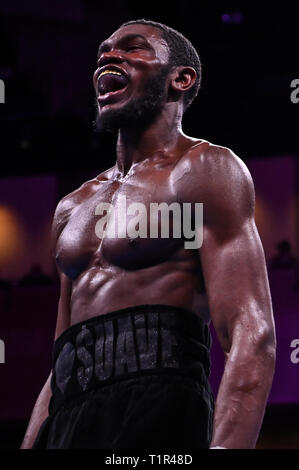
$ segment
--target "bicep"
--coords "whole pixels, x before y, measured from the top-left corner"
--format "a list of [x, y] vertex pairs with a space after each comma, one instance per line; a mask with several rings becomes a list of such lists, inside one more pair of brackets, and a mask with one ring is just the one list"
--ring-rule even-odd
[[[265, 331], [273, 329], [272, 309], [264, 252], [253, 217], [247, 217], [241, 221], [237, 230], [232, 231], [230, 237], [220, 236], [221, 227], [205, 227], [204, 232], [204, 238], [200, 253], [202, 266], [207, 292], [212, 321], [223, 349], [227, 354], [230, 350], [233, 340], [236, 336], [251, 335], [253, 340]], [[226, 230], [223, 226], [221, 232], [225, 234]]]

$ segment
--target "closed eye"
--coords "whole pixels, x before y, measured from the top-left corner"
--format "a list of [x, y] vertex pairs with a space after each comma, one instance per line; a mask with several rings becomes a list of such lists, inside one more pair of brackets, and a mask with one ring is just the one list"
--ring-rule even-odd
[[140, 49], [145, 48], [143, 46], [139, 45], [135, 45], [133, 46], [129, 46], [126, 48], [128, 51], [138, 49]]

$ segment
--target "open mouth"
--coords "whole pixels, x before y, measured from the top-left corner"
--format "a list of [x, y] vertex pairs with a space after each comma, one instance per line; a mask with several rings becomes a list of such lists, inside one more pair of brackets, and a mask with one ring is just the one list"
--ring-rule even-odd
[[123, 91], [128, 86], [129, 80], [125, 74], [120, 71], [108, 68], [99, 74], [98, 81], [98, 91], [101, 98], [107, 98], [112, 95], [115, 95]]

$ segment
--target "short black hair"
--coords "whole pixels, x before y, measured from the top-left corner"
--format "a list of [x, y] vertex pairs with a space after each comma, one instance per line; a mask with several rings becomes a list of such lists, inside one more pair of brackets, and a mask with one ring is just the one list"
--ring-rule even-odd
[[197, 95], [200, 87], [202, 71], [200, 58], [196, 50], [192, 44], [183, 34], [172, 28], [162, 23], [144, 19], [137, 20], [134, 20], [123, 23], [120, 27], [126, 26], [132, 24], [141, 24], [155, 27], [160, 29], [164, 32], [162, 36], [169, 48], [170, 55], [169, 56], [169, 64], [172, 66], [191, 66], [196, 70], [197, 76], [196, 80], [192, 88], [185, 93], [184, 100], [184, 111], [189, 107]]

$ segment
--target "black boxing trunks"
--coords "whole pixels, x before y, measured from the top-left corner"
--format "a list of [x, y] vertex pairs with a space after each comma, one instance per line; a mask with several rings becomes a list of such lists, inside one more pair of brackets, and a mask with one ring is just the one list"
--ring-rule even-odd
[[73, 325], [59, 336], [54, 344], [53, 352], [52, 395], [49, 405], [49, 415], [43, 423], [32, 448], [73, 449], [146, 449], [154, 448], [193, 449], [208, 448], [211, 441], [214, 399], [208, 380], [210, 369], [210, 351], [211, 339], [208, 326], [194, 313], [181, 308], [164, 305], [141, 305], [107, 313]]

